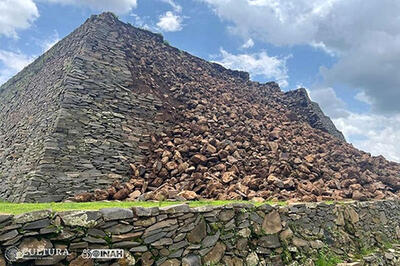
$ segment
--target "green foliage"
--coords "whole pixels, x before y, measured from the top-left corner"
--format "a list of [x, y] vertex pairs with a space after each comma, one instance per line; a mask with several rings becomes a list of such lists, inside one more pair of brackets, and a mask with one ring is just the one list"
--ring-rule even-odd
[[282, 248], [283, 250], [281, 255], [282, 261], [283, 261], [285, 265], [290, 264], [290, 263], [293, 259], [291, 254], [285, 241], [283, 241], [282, 244]]
[[[179, 204], [182, 203], [187, 203], [190, 207], [213, 206], [217, 206], [230, 204], [235, 203], [250, 203], [247, 201], [234, 201], [212, 200], [203, 200], [201, 201], [176, 202], [170, 201], [153, 201], [139, 202], [141, 201], [133, 202], [126, 201], [124, 202], [117, 201], [103, 202], [93, 202], [77, 203], [71, 202], [53, 203], [55, 202], [47, 203], [22, 203], [0, 202], [0, 214], [19, 214], [34, 211], [47, 209], [51, 209], [55, 212], [63, 211], [76, 210], [98, 210], [104, 208], [113, 208], [111, 207], [128, 208], [137, 206], [140, 207], [161, 207]], [[267, 202], [267, 204], [278, 204], [275, 202]], [[255, 204], [256, 207], [261, 204]], [[287, 204], [283, 202], [279, 204]], [[266, 205], [266, 202], [262, 203]]]
[[326, 248], [324, 249], [322, 249], [318, 254], [317, 260], [315, 262], [315, 266], [334, 266], [341, 262], [342, 261], [338, 256], [334, 254]]
[[166, 45], [170, 46], [170, 44], [167, 40], [163, 40], [163, 43]]
[[370, 248], [366, 247], [361, 247], [360, 250], [360, 254], [356, 257], [362, 258], [364, 256], [374, 253], [376, 250], [376, 248], [368, 247]]
[[110, 233], [106, 233], [106, 235], [103, 239], [108, 243], [106, 244], [110, 247], [108, 248], [112, 248], [112, 235]]

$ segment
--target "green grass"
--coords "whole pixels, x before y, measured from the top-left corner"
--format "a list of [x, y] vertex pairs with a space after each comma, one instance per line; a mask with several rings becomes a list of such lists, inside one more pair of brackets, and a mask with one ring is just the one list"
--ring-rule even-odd
[[316, 259], [315, 264], [317, 266], [335, 266], [342, 261], [338, 256], [331, 252], [326, 248], [322, 250], [318, 253], [317, 261]]
[[[248, 201], [223, 201], [215, 200], [213, 201], [199, 201], [177, 202], [164, 201], [162, 202], [154, 202], [150, 201], [144, 202], [123, 202], [113, 201], [97, 202], [75, 203], [71, 202], [59, 203], [18, 203], [0, 202], [0, 214], [19, 214], [34, 211], [47, 209], [51, 209], [58, 212], [60, 211], [77, 210], [98, 210], [102, 208], [108, 208], [112, 207], [127, 208], [136, 206], [145, 207], [161, 207], [183, 203], [187, 203], [191, 207], [209, 206], [207, 205], [215, 206], [224, 205], [232, 203], [251, 203]], [[254, 203], [255, 206], [266, 204], [274, 204], [285, 205], [285, 202], [265, 202], [263, 203]]]

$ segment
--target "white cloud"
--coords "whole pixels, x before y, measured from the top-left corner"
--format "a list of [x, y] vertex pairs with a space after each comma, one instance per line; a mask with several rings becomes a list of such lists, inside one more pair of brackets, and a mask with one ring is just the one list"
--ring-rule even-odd
[[219, 57], [216, 61], [222, 65], [228, 68], [232, 69], [245, 71], [249, 72], [251, 76], [259, 75], [267, 79], [272, 79], [276, 80], [278, 84], [282, 87], [286, 87], [288, 84], [288, 76], [287, 71], [286, 62], [289, 57], [282, 58], [274, 57], [269, 56], [265, 51], [259, 53], [249, 54], [239, 54], [235, 55], [228, 52], [221, 48]]
[[333, 120], [338, 129], [342, 131], [348, 141], [352, 143], [359, 148], [368, 151], [374, 155], [383, 155], [388, 159], [393, 161], [400, 162], [400, 115], [388, 117], [382, 115], [366, 114], [358, 114], [352, 113], [347, 117], [339, 118]]
[[384, 114], [400, 113], [400, 106], [398, 102], [400, 98], [400, 75], [397, 73], [400, 68], [400, 28], [398, 32], [380, 32], [372, 30], [356, 41], [354, 46], [349, 47], [347, 50], [343, 51], [339, 61], [330, 68], [321, 68], [321, 72], [327, 84], [333, 86], [337, 84], [344, 84], [355, 89], [359, 89], [363, 91], [364, 99], [368, 98], [368, 101], [371, 105], [374, 112]]
[[264, 40], [277, 45], [307, 44], [313, 41], [320, 42], [313, 37], [317, 34], [320, 19], [331, 10], [333, 3], [338, 1], [326, 0], [290, 0], [286, 1], [270, 0], [202, 0], [211, 6], [218, 16], [226, 20], [232, 21], [234, 25], [233, 31], [244, 36], [253, 36], [259, 39]]
[[149, 17], [145, 16], [146, 17], [142, 17], [134, 13], [131, 13], [130, 16], [133, 17], [133, 25], [140, 28], [152, 31], [157, 31], [157, 28], [153, 26], [150, 26], [146, 21], [150, 20], [149, 19]]
[[1, 62], [3, 66], [0, 70], [0, 85], [7, 81], [10, 78], [34, 60], [34, 57], [28, 56], [23, 54], [19, 52], [15, 53], [10, 51], [0, 50], [0, 62]]
[[17, 53], [9, 51], [1, 50], [0, 51], [0, 61], [8, 68], [12, 70], [18, 71], [22, 69], [31, 62], [33, 61], [33, 57], [30, 57], [19, 52]]
[[364, 91], [361, 91], [356, 94], [354, 98], [359, 101], [369, 105], [373, 104], [372, 103], [372, 99], [367, 95], [366, 95]]
[[67, 5], [85, 6], [95, 10], [105, 11], [109, 11], [114, 12], [120, 14], [124, 14], [128, 13], [133, 9], [137, 7], [137, 0], [39, 0], [42, 1], [46, 1], [51, 3], [55, 3]]
[[164, 15], [160, 16], [159, 20], [157, 24], [157, 25], [162, 31], [173, 32], [182, 30], [182, 20], [183, 20], [181, 16], [177, 15], [170, 11], [167, 11]]
[[329, 87], [325, 87], [321, 88], [316, 88], [307, 90], [311, 100], [317, 102], [326, 114], [332, 118], [337, 118], [346, 117], [350, 114], [346, 109], [346, 104], [342, 99], [338, 98], [333, 88]]
[[241, 47], [241, 48], [246, 49], [250, 48], [254, 46], [254, 43], [253, 38], [252, 40], [251, 38], [247, 40]]
[[4, 35], [8, 37], [12, 37], [17, 38], [17, 30], [28, 29], [34, 21], [39, 17], [39, 13], [37, 8], [35, 4], [32, 0], [0, 0], [0, 35]]
[[166, 3], [170, 5], [173, 8], [175, 12], [180, 13], [182, 11], [182, 7], [178, 4], [174, 2], [176, 1], [170, 0], [161, 0], [161, 1]]
[[400, 97], [400, 76], [397, 71], [400, 67], [400, 22], [398, 14], [400, 13], [400, 0], [353, 0], [349, 1], [339, 0], [289, 0], [285, 1], [271, 0], [201, 0], [208, 4], [221, 19], [231, 22], [230, 31], [246, 38], [268, 42], [278, 46], [287, 45], [308, 45], [325, 51], [337, 57], [337, 63], [330, 68], [321, 70], [327, 86], [342, 84], [355, 89], [364, 91], [365, 95], [371, 99], [372, 109], [377, 113], [400, 113], [400, 106], [397, 101]]

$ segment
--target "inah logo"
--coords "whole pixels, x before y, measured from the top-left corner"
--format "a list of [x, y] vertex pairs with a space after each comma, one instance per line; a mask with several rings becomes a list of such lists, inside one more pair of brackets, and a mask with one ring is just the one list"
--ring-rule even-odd
[[82, 253], [82, 258], [87, 259], [91, 258], [94, 259], [116, 259], [123, 258], [124, 256], [124, 250], [122, 249], [84, 249]]

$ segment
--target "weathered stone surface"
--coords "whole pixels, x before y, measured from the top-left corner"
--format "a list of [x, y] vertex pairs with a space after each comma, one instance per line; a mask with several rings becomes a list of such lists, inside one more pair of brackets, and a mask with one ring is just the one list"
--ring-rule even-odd
[[310, 241], [310, 244], [312, 248], [316, 249], [320, 249], [324, 247], [324, 243], [320, 240], [316, 240], [314, 241]]
[[291, 229], [289, 228], [285, 230], [283, 230], [280, 234], [280, 238], [282, 241], [286, 241], [290, 240], [293, 236], [293, 233]]
[[151, 235], [146, 237], [145, 235], [143, 236], [144, 238], [143, 240], [145, 244], [150, 244], [166, 236], [168, 234], [165, 232], [158, 232], [160, 233], [155, 233]]
[[154, 216], [158, 215], [159, 211], [159, 208], [156, 207], [150, 208], [134, 207], [136, 208], [132, 208], [133, 213], [137, 216], [141, 217], [142, 216], [146, 217], [150, 216]]
[[129, 232], [132, 230], [133, 230], [134, 226], [127, 224], [119, 224], [112, 226], [108, 228], [104, 229], [105, 231], [115, 235], [128, 233]]
[[17, 230], [14, 230], [7, 232], [0, 235], [0, 242], [2, 242], [12, 239], [17, 236], [18, 236], [18, 232]]
[[146, 252], [148, 250], [147, 246], [136, 246], [138, 247], [134, 247], [130, 249], [130, 252], [134, 252], [132, 253], [139, 252]]
[[105, 232], [101, 230], [93, 228], [89, 228], [91, 229], [88, 229], [87, 233], [88, 235], [100, 238], [102, 238], [106, 236]]
[[133, 218], [133, 211], [129, 209], [117, 208], [105, 208], [100, 210], [101, 214], [102, 214], [105, 221], [120, 220], [124, 219], [128, 219]]
[[190, 210], [189, 205], [185, 204], [178, 204], [180, 205], [165, 206], [167, 207], [160, 208], [160, 211], [171, 214], [178, 213], [182, 213], [189, 212]]
[[197, 266], [201, 265], [201, 258], [199, 256], [190, 254], [182, 259], [182, 266]]
[[278, 234], [271, 234], [273, 235], [268, 235], [261, 237], [258, 241], [258, 245], [262, 247], [273, 248], [277, 248], [281, 246], [281, 244], [277, 235]]
[[134, 233], [122, 234], [116, 235], [112, 235], [112, 242], [116, 242], [132, 240], [137, 239], [144, 233], [141, 232], [132, 232]]
[[349, 207], [345, 209], [345, 218], [349, 219], [353, 224], [358, 222], [359, 220], [359, 216], [357, 212], [351, 207]]
[[272, 211], [266, 215], [265, 216], [263, 221], [262, 228], [266, 234], [272, 234], [279, 233], [282, 229], [281, 220], [280, 216], [278, 212], [274, 210], [275, 211]]
[[141, 260], [143, 265], [153, 265], [154, 261], [153, 256], [151, 252], [148, 251], [142, 254], [144, 255], [141, 256]]
[[206, 248], [209, 247], [214, 246], [217, 241], [218, 241], [220, 236], [220, 232], [218, 230], [217, 234], [211, 236], [207, 236], [203, 239], [202, 244], [202, 248]]
[[39, 251], [43, 251], [44, 249], [48, 249], [53, 247], [53, 245], [49, 240], [45, 239], [37, 240], [39, 239], [33, 238], [25, 238], [18, 247], [21, 251], [26, 250], [34, 249]]
[[191, 159], [192, 162], [196, 164], [205, 164], [207, 161], [207, 157], [201, 154], [195, 154]]
[[223, 210], [225, 211], [221, 211], [219, 215], [219, 219], [224, 222], [226, 222], [230, 220], [234, 217], [235, 213], [235, 211], [233, 210]]
[[145, 236], [152, 234], [152, 232], [157, 231], [167, 231], [172, 227], [176, 225], [177, 225], [178, 222], [177, 219], [167, 219], [169, 220], [165, 220], [152, 225], [145, 230], [144, 235]]
[[187, 238], [190, 243], [199, 243], [203, 240], [207, 233], [206, 228], [206, 224], [204, 219], [200, 219], [199, 223], [195, 226], [193, 230], [187, 234]]
[[150, 244], [153, 246], [163, 246], [170, 245], [174, 242], [173, 241], [171, 238], [163, 238], [161, 239], [156, 241]]
[[179, 260], [175, 259], [171, 259], [167, 260], [160, 265], [162, 266], [180, 266], [181, 264]]
[[113, 248], [117, 248], [128, 249], [139, 246], [142, 243], [130, 241], [120, 241], [122, 242], [118, 242], [114, 244], [113, 243]]
[[310, 245], [309, 242], [303, 239], [297, 237], [293, 237], [292, 242], [293, 240], [293, 245], [295, 245], [297, 247], [306, 247]]
[[40, 229], [46, 227], [50, 225], [50, 220], [48, 219], [44, 219], [40, 220], [28, 223], [29, 224], [24, 225], [23, 229], [26, 230]]
[[151, 217], [149, 218], [141, 219], [137, 221], [134, 222], [134, 225], [137, 226], [147, 227], [155, 223], [156, 223], [157, 220], [156, 217]]
[[258, 255], [254, 252], [250, 253], [246, 258], [246, 265], [249, 266], [257, 266], [259, 262], [259, 260]]
[[72, 211], [68, 212], [64, 212], [58, 213], [59, 216], [65, 225], [70, 226], [79, 226], [89, 228], [96, 226], [98, 223], [98, 221], [101, 217], [101, 213], [96, 211]]
[[11, 219], [13, 216], [11, 215], [0, 215], [0, 224]]
[[77, 250], [86, 249], [88, 248], [88, 243], [86, 242], [75, 242], [70, 244], [70, 249], [73, 251]]
[[94, 266], [94, 261], [91, 259], [87, 259], [83, 258], [80, 256], [75, 259], [71, 261], [69, 265], [72, 266]]
[[224, 256], [223, 261], [224, 265], [231, 266], [242, 266], [244, 265], [243, 260], [237, 257]]
[[218, 242], [211, 251], [204, 256], [203, 261], [206, 264], [216, 264], [220, 262], [224, 254], [226, 249], [226, 245], [221, 242]]
[[89, 243], [94, 244], [106, 244], [107, 242], [103, 239], [90, 236], [88, 236], [82, 239], [82, 240]]
[[335, 219], [335, 223], [338, 225], [342, 226], [345, 225], [344, 216], [342, 211], [338, 211], [340, 212], [337, 212], [337, 218]]
[[247, 238], [251, 235], [251, 230], [248, 228], [244, 228], [240, 230], [237, 232], [238, 235], [242, 237]]
[[38, 211], [27, 213], [21, 214], [14, 217], [15, 224], [16, 223], [27, 223], [32, 222], [43, 219], [47, 218], [50, 216], [51, 212], [50, 210], [41, 210], [43, 211]]
[[184, 198], [186, 200], [194, 200], [198, 198], [199, 196], [195, 193], [197, 192], [191, 191], [190, 191], [187, 190], [183, 191], [179, 193], [178, 192], [178, 196], [180, 196]]

